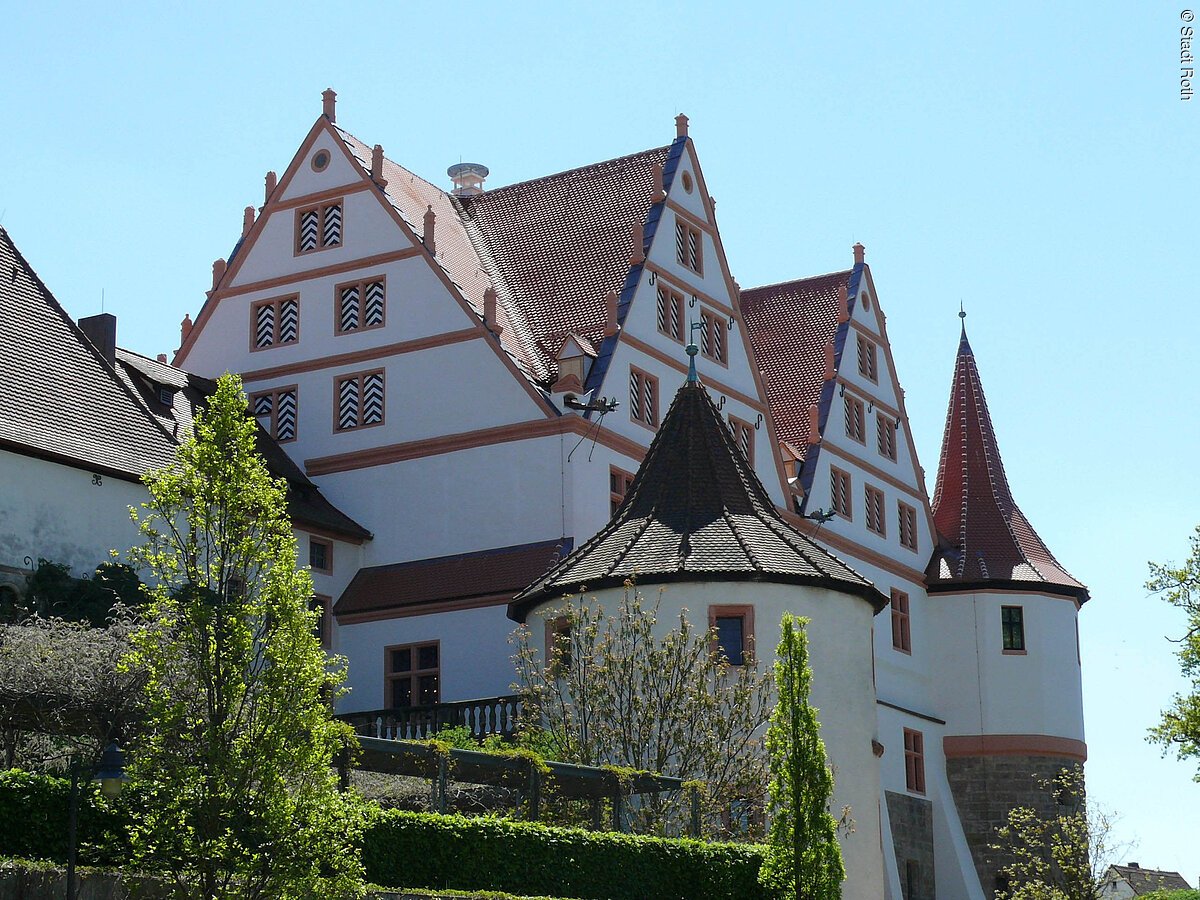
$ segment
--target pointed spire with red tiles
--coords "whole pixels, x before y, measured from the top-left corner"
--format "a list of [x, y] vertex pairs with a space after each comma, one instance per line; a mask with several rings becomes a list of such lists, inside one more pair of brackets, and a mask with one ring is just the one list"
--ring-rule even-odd
[[966, 587], [1035, 589], [1076, 598], [1081, 603], [1088, 599], [1088, 590], [1060, 565], [1015, 503], [1008, 483], [972, 349], [963, 324], [932, 507], [939, 544], [926, 572], [930, 591], [952, 592]]

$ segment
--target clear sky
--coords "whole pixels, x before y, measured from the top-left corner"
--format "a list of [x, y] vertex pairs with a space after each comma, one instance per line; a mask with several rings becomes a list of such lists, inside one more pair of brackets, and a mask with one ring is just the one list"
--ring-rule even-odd
[[283, 170], [320, 110], [321, 89], [339, 91], [338, 123], [435, 183], [460, 159], [488, 164], [492, 187], [667, 143], [677, 111], [687, 112], [734, 275], [745, 287], [846, 268], [856, 239], [865, 243], [888, 326], [920, 457], [932, 480], [936, 470], [962, 304], [1015, 497], [1060, 561], [1092, 589], [1081, 619], [1090, 796], [1121, 814], [1117, 835], [1138, 844], [1125, 858], [1200, 877], [1200, 785], [1191, 780], [1197, 765], [1164, 758], [1143, 736], [1182, 682], [1167, 637], [1182, 634], [1183, 616], [1145, 593], [1146, 560], [1181, 560], [1200, 514], [1199, 422], [1195, 383], [1197, 182], [1200, 100], [1180, 100], [1181, 5], [1146, 3], [883, 4], [611, 3], [429, 4], [7, 4], [0, 72], [4, 95], [0, 166], [0, 221], [72, 316], [115, 312], [120, 344], [148, 354], [175, 350], [183, 313], [199, 311], [215, 258], [227, 256], [240, 232], [243, 207], [262, 203], [264, 173]]

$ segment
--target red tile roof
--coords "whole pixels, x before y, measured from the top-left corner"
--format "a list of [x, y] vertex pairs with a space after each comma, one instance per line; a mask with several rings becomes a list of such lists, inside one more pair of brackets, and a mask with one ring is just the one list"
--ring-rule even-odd
[[774, 418], [778, 438], [790, 444], [802, 460], [809, 446], [810, 406], [820, 405], [825, 384], [825, 345], [834, 339], [838, 328], [839, 287], [850, 289], [854, 269], [783, 283], [742, 290], [741, 309], [759, 368], [766, 375], [768, 403]]
[[1075, 597], [1082, 603], [1088, 599], [1087, 588], [1063, 569], [1014, 502], [1006, 477], [975, 360], [964, 327], [959, 346], [932, 509], [940, 541], [927, 570], [929, 590], [954, 590], [964, 586], [1035, 585], [1042, 589]]
[[569, 539], [541, 542], [450, 556], [360, 569], [333, 608], [334, 615], [406, 609], [450, 601], [465, 601], [493, 597], [510, 597], [546, 572], [571, 546]]
[[1158, 891], [1181, 890], [1188, 890], [1192, 888], [1180, 873], [1173, 871], [1158, 870], [1141, 868], [1136, 862], [1125, 866], [1111, 865], [1107, 874], [1110, 883], [1115, 882], [1117, 877], [1124, 879], [1137, 896]]
[[703, 386], [688, 382], [678, 391], [625, 498], [607, 526], [513, 600], [508, 616], [521, 622], [534, 605], [580, 591], [620, 585], [632, 577], [642, 584], [697, 580], [748, 580], [816, 585], [863, 597], [881, 610], [887, 601], [864, 577], [784, 522]]

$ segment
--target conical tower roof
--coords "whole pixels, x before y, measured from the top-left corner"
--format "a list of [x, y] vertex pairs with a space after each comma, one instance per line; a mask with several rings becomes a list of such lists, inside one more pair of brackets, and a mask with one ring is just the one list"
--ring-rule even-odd
[[1060, 565], [1015, 503], [1007, 480], [973, 352], [966, 335], [964, 324], [958, 351], [932, 509], [940, 542], [926, 572], [930, 592], [961, 590], [966, 587], [1036, 589], [1074, 597], [1081, 603], [1088, 599], [1088, 589]]
[[866, 579], [783, 521], [701, 383], [690, 379], [677, 393], [629, 491], [608, 525], [514, 599], [509, 608], [509, 617], [522, 622], [529, 609], [540, 602], [585, 590], [620, 585], [629, 577], [644, 585], [676, 581], [749, 580], [816, 585], [860, 596], [881, 610], [887, 601]]

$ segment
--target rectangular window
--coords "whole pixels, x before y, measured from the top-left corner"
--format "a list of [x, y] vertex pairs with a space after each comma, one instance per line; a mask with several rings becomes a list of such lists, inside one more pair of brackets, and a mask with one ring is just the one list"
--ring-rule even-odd
[[385, 699], [390, 708], [399, 708], [436, 705], [440, 699], [440, 646], [438, 642], [387, 647], [385, 651], [386, 679]]
[[677, 260], [683, 266], [699, 274], [702, 273], [702, 239], [700, 231], [690, 225], [677, 216], [676, 223]]
[[337, 300], [338, 316], [335, 325], [335, 333], [340, 334], [382, 327], [385, 323], [385, 277], [379, 277], [338, 285], [335, 289]]
[[893, 461], [897, 460], [896, 439], [896, 421], [882, 412], [877, 412], [877, 439], [878, 451], [881, 456]]
[[333, 542], [313, 536], [309, 537], [309, 566], [315, 572], [328, 574], [333, 572]]
[[1023, 608], [1019, 606], [1002, 606], [1002, 629], [1003, 651], [1011, 653], [1022, 653], [1026, 651], [1024, 626], [1023, 625]]
[[862, 401], [847, 393], [844, 398], [845, 423], [846, 435], [859, 443], [865, 443], [865, 421], [864, 406]]
[[925, 778], [923, 752], [923, 736], [922, 732], [904, 728], [904, 741], [906, 776], [906, 786], [909, 791], [920, 793], [925, 793]]
[[384, 420], [384, 371], [376, 371], [338, 377], [336, 381], [336, 402], [335, 431], [341, 431], [381, 424]]
[[891, 594], [891, 612], [892, 642], [894, 648], [906, 653], [911, 653], [911, 640], [909, 602], [909, 594], [893, 588]]
[[314, 595], [310, 601], [310, 609], [318, 614], [313, 626], [314, 636], [318, 638], [323, 649], [331, 650], [331, 616], [332, 598], [324, 595]]
[[656, 428], [658, 424], [658, 379], [641, 370], [631, 366], [630, 373], [630, 416], [633, 421], [639, 422], [651, 428]]
[[701, 309], [701, 351], [704, 356], [722, 364], [727, 364], [726, 320], [717, 314]]
[[851, 479], [849, 473], [831, 466], [831, 508], [833, 512], [847, 519], [852, 519]]
[[664, 334], [683, 344], [685, 338], [684, 319], [684, 300], [681, 295], [669, 289], [660, 283], [657, 288], [657, 325], [659, 332]]
[[751, 465], [754, 465], [754, 426], [731, 415], [729, 419], [729, 425], [736, 444]]
[[546, 620], [546, 657], [550, 673], [556, 678], [561, 677], [572, 667], [572, 640], [570, 621], [565, 615]]
[[615, 513], [623, 501], [634, 480], [634, 475], [610, 465], [610, 515]]
[[881, 536], [886, 536], [886, 526], [884, 518], [884, 493], [870, 485], [865, 485], [865, 504], [866, 508], [865, 519], [867, 529]]
[[899, 540], [901, 545], [913, 551], [917, 551], [918, 545], [916, 522], [916, 509], [902, 501], [898, 501]]
[[746, 605], [715, 605], [708, 608], [709, 627], [714, 633], [712, 652], [727, 660], [731, 666], [743, 666], [753, 654], [753, 607]]
[[920, 882], [919, 873], [920, 869], [919, 864], [916, 860], [910, 859], [904, 861], [905, 882], [904, 880], [903, 900], [918, 900], [918, 887]]
[[299, 255], [342, 245], [343, 236], [342, 231], [343, 203], [341, 198], [313, 206], [298, 209], [296, 213], [295, 228], [295, 254]]
[[859, 373], [873, 382], [877, 382], [877, 349], [875, 343], [864, 336], [860, 334], [857, 338], [858, 366]]
[[299, 335], [299, 296], [290, 296], [266, 300], [256, 301], [251, 306], [252, 350], [259, 350], [279, 345], [297, 343]]
[[297, 386], [289, 386], [268, 391], [251, 394], [251, 408], [254, 416], [268, 433], [278, 442], [287, 442], [295, 439], [297, 432]]

